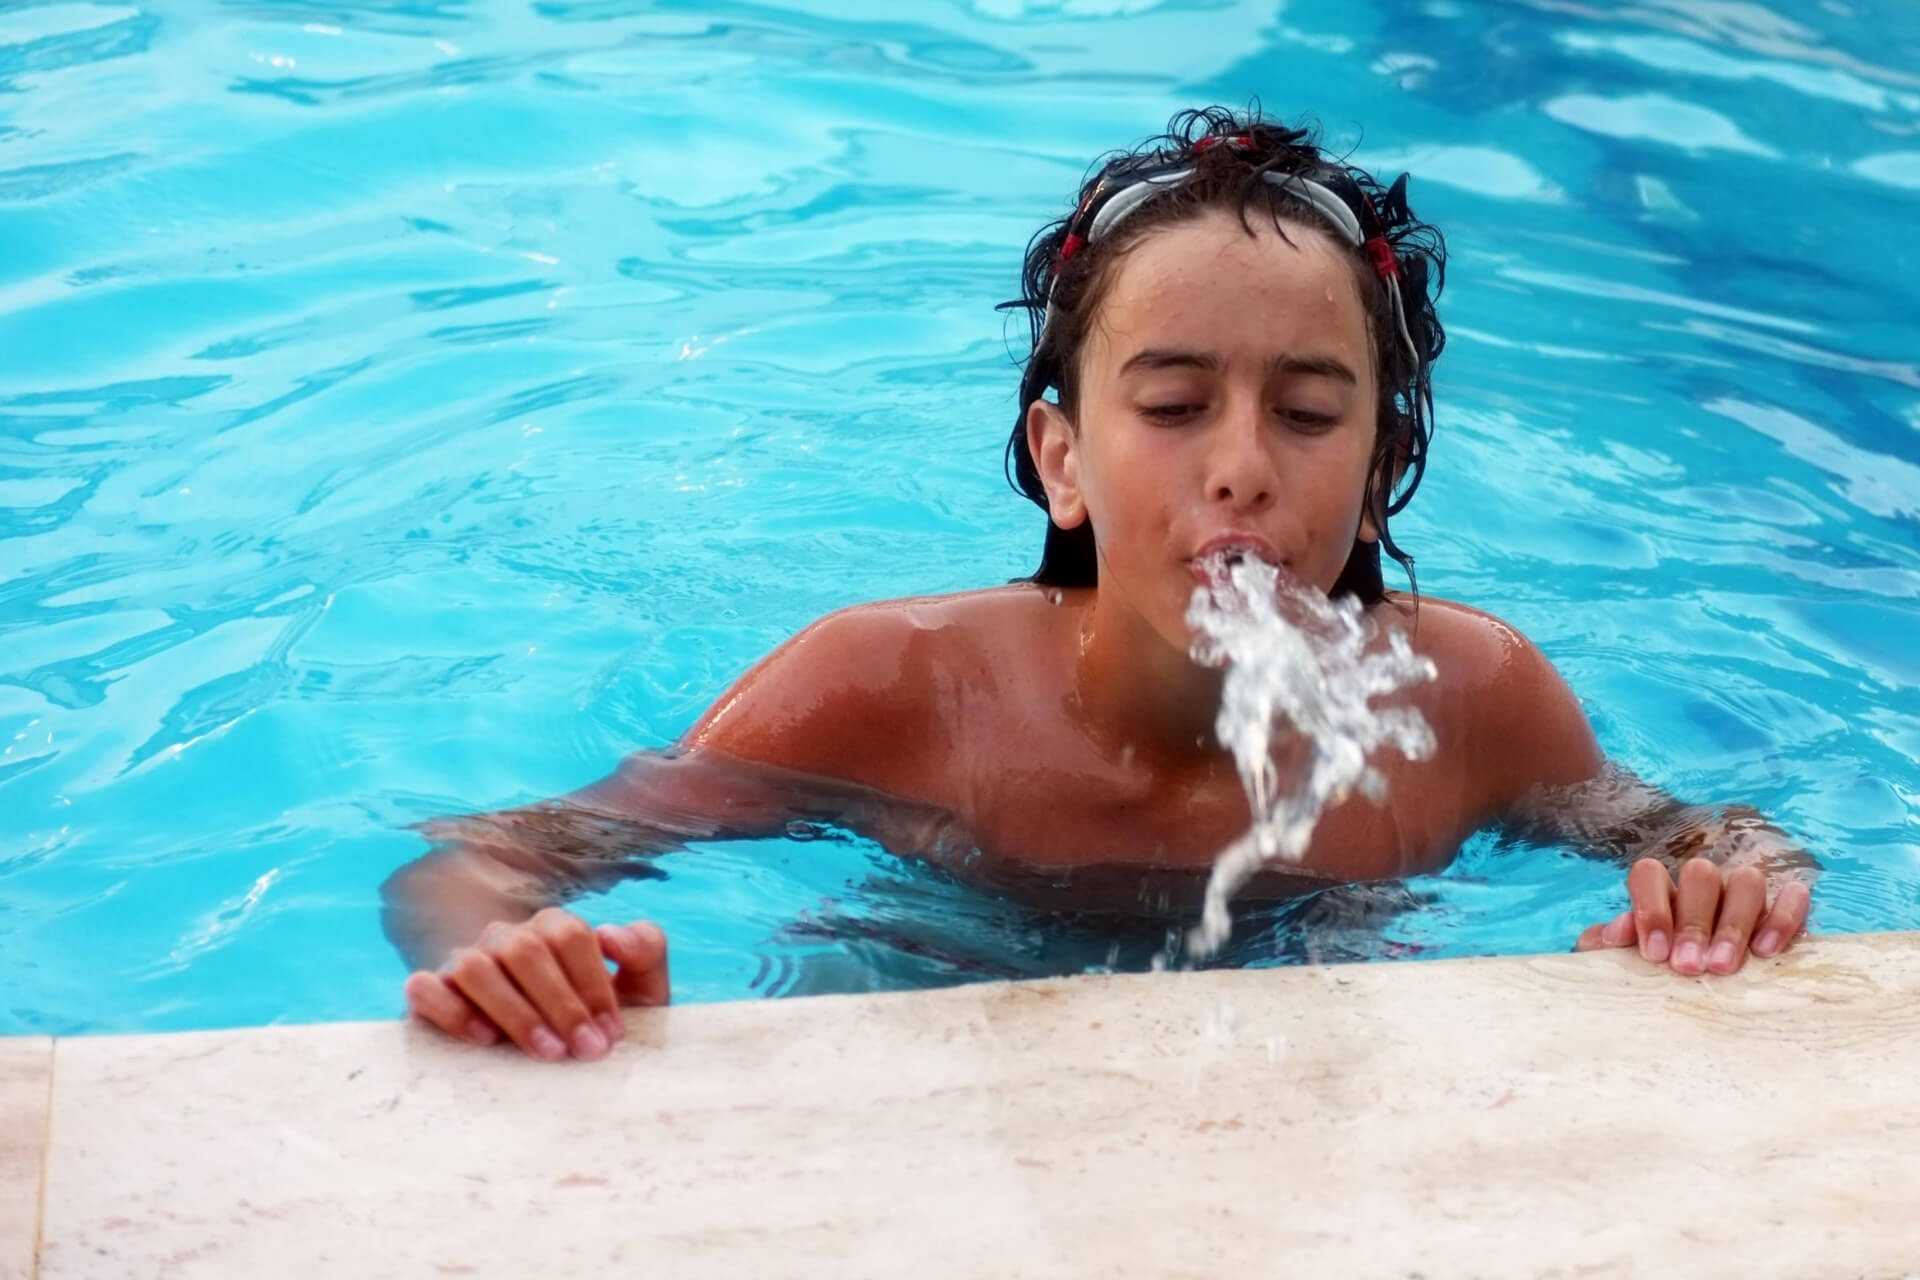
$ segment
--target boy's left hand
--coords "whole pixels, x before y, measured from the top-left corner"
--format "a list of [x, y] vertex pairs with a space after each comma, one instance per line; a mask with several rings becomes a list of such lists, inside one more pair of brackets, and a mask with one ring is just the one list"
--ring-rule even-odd
[[1665, 863], [1651, 857], [1638, 860], [1628, 876], [1631, 907], [1609, 923], [1592, 925], [1579, 936], [1575, 951], [1636, 946], [1645, 960], [1670, 966], [1684, 976], [1733, 974], [1740, 969], [1749, 951], [1765, 959], [1783, 952], [1803, 930], [1810, 907], [1810, 889], [1800, 879], [1785, 880], [1769, 905], [1769, 883], [1761, 868], [1752, 865], [1724, 868], [1703, 857], [1690, 858], [1680, 869], [1677, 886]]

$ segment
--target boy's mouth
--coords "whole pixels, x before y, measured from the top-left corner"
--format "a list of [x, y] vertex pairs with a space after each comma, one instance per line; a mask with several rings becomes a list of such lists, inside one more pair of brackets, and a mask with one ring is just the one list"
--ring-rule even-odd
[[1242, 564], [1252, 561], [1267, 564], [1286, 574], [1287, 565], [1272, 544], [1257, 535], [1233, 533], [1220, 535], [1208, 540], [1189, 560], [1189, 569], [1199, 584], [1215, 588], [1227, 586], [1233, 570]]

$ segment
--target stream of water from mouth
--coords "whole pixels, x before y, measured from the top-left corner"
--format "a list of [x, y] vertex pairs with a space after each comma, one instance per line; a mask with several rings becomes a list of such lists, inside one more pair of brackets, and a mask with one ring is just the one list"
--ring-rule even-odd
[[[1209, 879], [1201, 921], [1187, 936], [1187, 957], [1201, 961], [1217, 953], [1231, 935], [1230, 899], [1261, 866], [1278, 859], [1297, 863], [1305, 854], [1322, 813], [1357, 790], [1377, 804], [1385, 797], [1386, 780], [1370, 758], [1387, 748], [1411, 760], [1427, 759], [1435, 750], [1435, 737], [1423, 714], [1411, 705], [1373, 706], [1375, 701], [1437, 677], [1434, 662], [1414, 652], [1403, 631], [1381, 631], [1352, 596], [1331, 600], [1313, 588], [1283, 578], [1276, 568], [1256, 558], [1221, 556], [1207, 567], [1207, 583], [1195, 589], [1187, 614], [1195, 661], [1226, 669], [1215, 735], [1234, 757], [1252, 812], [1251, 828], [1219, 853]], [[1290, 734], [1303, 748], [1282, 763], [1275, 755]]]

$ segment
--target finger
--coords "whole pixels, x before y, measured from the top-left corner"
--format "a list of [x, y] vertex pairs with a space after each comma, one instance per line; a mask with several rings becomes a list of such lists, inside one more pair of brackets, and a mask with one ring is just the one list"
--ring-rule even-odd
[[1656, 859], [1644, 858], [1635, 863], [1629, 874], [1628, 887], [1640, 952], [1643, 958], [1655, 964], [1663, 963], [1669, 958], [1673, 927], [1672, 904], [1672, 881], [1665, 865]]
[[1592, 925], [1580, 934], [1573, 949], [1577, 952], [1632, 946], [1635, 940], [1634, 936], [1632, 912], [1628, 910], [1606, 923]]
[[1735, 869], [1726, 875], [1713, 942], [1707, 957], [1707, 969], [1715, 974], [1726, 975], [1736, 972], [1744, 962], [1750, 937], [1756, 923], [1766, 911], [1766, 884], [1764, 875], [1757, 867], [1746, 866]]
[[463, 948], [452, 956], [445, 978], [455, 988], [525, 1052], [544, 1061], [558, 1061], [566, 1056], [566, 1045], [545, 1022], [492, 955], [475, 948]]
[[577, 1059], [594, 1060], [604, 1056], [610, 1047], [606, 1035], [593, 1024], [591, 1014], [571, 983], [544, 937], [531, 927], [520, 927], [504, 935], [503, 939], [491, 944], [489, 950], [548, 1026], [559, 1033]]
[[1680, 872], [1677, 894], [1674, 949], [1671, 963], [1675, 971], [1686, 976], [1697, 976], [1705, 971], [1707, 947], [1717, 914], [1722, 893], [1722, 873], [1718, 866], [1702, 858], [1693, 858], [1683, 865]]
[[545, 940], [572, 989], [586, 1008], [590, 1019], [610, 1044], [625, 1033], [617, 1013], [618, 1003], [611, 974], [607, 969], [593, 930], [577, 916], [557, 908], [548, 908], [535, 916], [531, 925]]
[[1605, 945], [1616, 947], [1632, 946], [1636, 940], [1636, 931], [1633, 911], [1630, 907], [1603, 928], [1600, 937]]
[[437, 974], [420, 970], [410, 976], [404, 988], [410, 1010], [422, 1020], [448, 1034], [482, 1046], [496, 1043], [500, 1037], [497, 1028], [469, 1001]]
[[663, 932], [656, 926], [642, 921], [626, 926], [604, 925], [596, 932], [605, 954], [619, 965], [619, 971], [615, 976], [616, 991], [622, 1003], [649, 1006], [669, 1004], [670, 990], [667, 941]]
[[1752, 947], [1754, 954], [1764, 957], [1771, 957], [1788, 947], [1804, 928], [1810, 908], [1810, 890], [1806, 884], [1796, 880], [1788, 883], [1781, 888], [1770, 911], [1760, 925]]

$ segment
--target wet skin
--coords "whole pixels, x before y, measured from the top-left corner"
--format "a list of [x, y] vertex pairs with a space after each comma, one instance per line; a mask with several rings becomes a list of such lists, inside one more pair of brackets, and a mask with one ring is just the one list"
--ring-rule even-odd
[[[686, 735], [685, 746], [846, 781], [951, 815], [948, 842], [973, 852], [976, 874], [1039, 882], [1016, 873], [1128, 868], [1185, 872], [1168, 882], [1189, 885], [1188, 902], [1218, 851], [1247, 828], [1251, 815], [1231, 757], [1214, 743], [1210, 725], [1218, 674], [1204, 671], [1205, 716], [1180, 724], [1181, 736], [1147, 737], [1101, 714], [1104, 700], [1088, 691], [1097, 590], [1055, 591], [1024, 585], [944, 597], [861, 606], [811, 626], [750, 673]], [[1299, 869], [1317, 881], [1375, 879], [1443, 868], [1466, 835], [1502, 813], [1532, 786], [1578, 781], [1597, 770], [1601, 756], [1572, 693], [1533, 646], [1495, 618], [1447, 601], [1391, 598], [1371, 614], [1407, 631], [1441, 675], [1402, 698], [1424, 712], [1440, 745], [1429, 761], [1381, 760], [1390, 785], [1383, 806], [1355, 797], [1327, 812]], [[591, 797], [617, 809], [628, 802], [615, 782]]]
[[[1349, 260], [1316, 227], [1255, 225], [1215, 212], [1152, 233], [1127, 251], [1081, 355], [1081, 397], [1073, 415], [1037, 402], [1026, 419], [1053, 519], [1066, 528], [1091, 520], [1099, 559], [1098, 587], [1057, 591], [1026, 584], [836, 612], [803, 631], [743, 676], [684, 736], [677, 759], [641, 758], [568, 800], [580, 810], [673, 839], [777, 832], [796, 813], [826, 815], [903, 854], [938, 857], [991, 885], [1070, 907], [1180, 909], [1194, 902], [1215, 853], [1245, 831], [1251, 817], [1231, 759], [1212, 739], [1221, 675], [1188, 659], [1196, 558], [1229, 544], [1326, 591], [1356, 540], [1377, 536], [1362, 507], [1377, 411], [1371, 342]], [[1438, 750], [1425, 762], [1378, 762], [1389, 781], [1384, 805], [1355, 797], [1329, 811], [1300, 866], [1266, 876], [1252, 894], [1434, 871], [1446, 865], [1469, 832], [1515, 815], [1534, 797], [1596, 777], [1603, 758], [1576, 698], [1539, 651], [1512, 626], [1457, 603], [1392, 595], [1369, 611], [1379, 627], [1407, 631], [1439, 679], [1402, 695], [1434, 728]], [[390, 933], [423, 967], [407, 988], [417, 1014], [452, 1033], [482, 1041], [502, 1032], [538, 1057], [596, 1057], [619, 1031], [612, 1009], [620, 1001], [666, 999], [665, 941], [652, 926], [594, 931], [561, 910], [537, 910], [590, 859], [530, 850], [524, 825], [465, 830], [387, 884]], [[1714, 972], [1732, 972], [1765, 925], [1786, 944], [1805, 920], [1805, 889], [1782, 890], [1771, 913], [1760, 870], [1672, 877], [1635, 869], [1632, 910], [1603, 931], [1596, 924], [1581, 945], [1634, 946], [1685, 973], [1706, 969], [1709, 936], [1733, 948]]]

